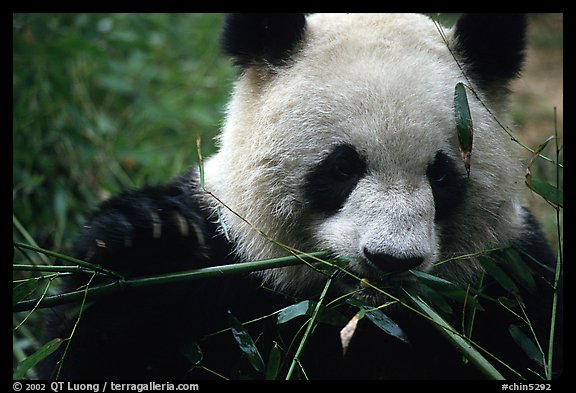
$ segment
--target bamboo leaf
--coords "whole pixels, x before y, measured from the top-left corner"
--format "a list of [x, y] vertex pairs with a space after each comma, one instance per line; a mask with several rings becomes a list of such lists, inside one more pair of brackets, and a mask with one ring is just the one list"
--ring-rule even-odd
[[504, 378], [468, 341], [462, 337], [438, 314], [421, 299], [405, 291], [404, 291], [408, 301], [418, 310], [431, 319], [433, 325], [443, 336], [486, 376], [491, 379], [503, 380]]
[[445, 279], [427, 273], [422, 271], [414, 270], [409, 270], [409, 272], [419, 280], [424, 283], [431, 287], [439, 290], [450, 291], [458, 290], [459, 289], [456, 285], [449, 281]]
[[455, 87], [454, 102], [456, 126], [461, 156], [462, 160], [464, 163], [468, 176], [470, 175], [471, 158], [473, 142], [473, 124], [465, 88], [462, 83], [457, 83]]
[[[317, 306], [317, 302], [309, 300], [305, 300], [285, 308], [280, 311], [277, 316], [277, 324], [282, 324], [303, 315], [312, 316]], [[326, 324], [338, 327], [342, 327], [346, 325], [347, 321], [346, 317], [340, 313], [324, 306], [320, 306], [317, 317], [317, 321]]]
[[366, 310], [365, 316], [373, 323], [382, 330], [388, 334], [406, 343], [408, 343], [407, 337], [398, 324], [396, 323], [380, 310], [376, 309], [372, 310]]
[[[318, 312], [317, 319], [318, 322], [337, 327], [341, 328], [345, 326], [348, 321], [346, 317], [339, 312], [331, 308], [326, 307], [321, 305]], [[312, 302], [314, 307], [310, 307], [308, 311], [308, 315], [312, 317], [317, 302]]]
[[528, 357], [536, 362], [541, 366], [544, 367], [544, 362], [543, 355], [534, 341], [527, 336], [522, 331], [518, 326], [514, 325], [509, 325], [509, 331], [511, 335], [514, 340], [526, 354]]
[[281, 353], [277, 343], [274, 343], [274, 347], [271, 349], [268, 361], [268, 365], [266, 371], [266, 380], [276, 380], [280, 369], [281, 361]]
[[540, 155], [540, 154], [548, 144], [550, 141], [555, 139], [555, 135], [551, 135], [542, 143], [535, 149], [533, 153], [526, 166], [529, 171], [531, 167], [535, 161]]
[[563, 208], [563, 192], [554, 186], [550, 184], [541, 178], [535, 177], [530, 174], [526, 176], [526, 185], [533, 191], [544, 198], [546, 200]]
[[514, 282], [503, 269], [498, 266], [495, 262], [484, 256], [479, 257], [479, 261], [487, 273], [499, 283], [503, 288], [512, 293], [518, 293], [519, 289]]
[[432, 288], [426, 285], [422, 285], [417, 288], [417, 292], [424, 298], [429, 301], [441, 311], [447, 314], [452, 314], [453, 310], [441, 294]]
[[36, 289], [39, 281], [33, 278], [20, 283], [19, 283], [13, 287], [13, 305], [29, 297]]
[[310, 305], [310, 300], [305, 300], [293, 305], [287, 307], [278, 313], [277, 318], [277, 324], [282, 324], [290, 321], [295, 318], [303, 315], [307, 315], [308, 310]]
[[512, 248], [508, 248], [503, 251], [505, 259], [505, 265], [510, 271], [510, 272], [519, 284], [530, 291], [536, 290], [536, 283], [532, 274], [530, 268], [523, 260], [520, 256], [517, 251]]
[[19, 380], [25, 378], [26, 374], [29, 369], [33, 367], [39, 362], [44, 359], [57, 350], [64, 340], [60, 338], [56, 338], [43, 345], [41, 348], [18, 364], [13, 374], [13, 380]]
[[183, 355], [189, 360], [192, 365], [197, 366], [201, 364], [203, 360], [203, 354], [201, 349], [197, 342], [193, 342], [188, 345], [182, 350]]
[[364, 311], [363, 315], [358, 316], [359, 319], [365, 317], [386, 333], [404, 342], [409, 343], [408, 338], [399, 325], [391, 319], [382, 311], [356, 299], [351, 298], [346, 300], [347, 303], [359, 308]]
[[247, 358], [252, 366], [257, 372], [264, 373], [265, 369], [264, 362], [253, 340], [248, 332], [238, 319], [229, 312], [229, 323], [231, 327], [232, 333], [241, 350]]
[[448, 304], [443, 304], [436, 294], [442, 295], [449, 299], [455, 300], [462, 304], [466, 302], [468, 306], [482, 310], [483, 309], [476, 299], [470, 297], [467, 291], [457, 286], [449, 281], [422, 271], [414, 270], [408, 271], [421, 282], [421, 283], [433, 290], [427, 291], [422, 287], [418, 287], [418, 291], [426, 291], [424, 294], [426, 298], [433, 302], [444, 311], [450, 308]]

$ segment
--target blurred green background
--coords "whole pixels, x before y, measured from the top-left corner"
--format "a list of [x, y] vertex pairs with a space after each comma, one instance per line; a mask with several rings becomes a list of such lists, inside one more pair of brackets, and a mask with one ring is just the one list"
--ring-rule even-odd
[[[197, 161], [196, 136], [201, 135], [203, 155], [207, 156], [215, 151], [213, 140], [221, 124], [236, 70], [219, 51], [218, 36], [222, 19], [222, 14], [13, 14], [13, 189], [14, 241], [23, 241], [26, 233], [41, 247], [66, 253], [92, 210], [103, 200], [125, 189], [167, 182]], [[559, 14], [535, 14], [530, 16], [528, 57], [524, 74], [513, 86], [513, 110], [517, 134], [529, 146], [536, 147], [554, 132], [554, 107], [558, 108], [557, 124], [560, 134], [563, 128], [563, 16]], [[527, 190], [526, 199], [542, 222], [551, 241], [556, 237], [556, 212], [538, 196]], [[23, 326], [14, 335], [15, 362], [20, 360], [39, 344], [34, 329]], [[532, 171], [555, 184], [556, 167], [538, 160]], [[544, 153], [551, 157], [555, 155], [552, 142]], [[445, 22], [452, 23], [457, 15], [442, 15]], [[15, 315], [14, 324], [18, 324], [24, 316]], [[37, 313], [29, 320], [33, 327]], [[23, 259], [16, 253], [16, 260]]]
[[68, 248], [89, 213], [100, 201], [124, 189], [165, 182], [194, 163], [197, 157], [196, 136], [202, 136], [204, 155], [214, 152], [212, 140], [219, 127], [234, 75], [233, 67], [219, 52], [218, 33], [222, 15], [216, 14], [15, 14], [13, 19], [13, 214], [41, 246], [58, 250]]

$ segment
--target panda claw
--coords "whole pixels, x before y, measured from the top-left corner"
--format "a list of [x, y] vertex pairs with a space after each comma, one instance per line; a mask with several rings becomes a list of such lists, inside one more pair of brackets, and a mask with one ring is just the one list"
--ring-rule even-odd
[[155, 239], [160, 239], [162, 234], [162, 226], [159, 215], [154, 211], [152, 210], [151, 209], [150, 214], [152, 222], [152, 237]]
[[189, 227], [187, 222], [185, 218], [179, 213], [175, 211], [174, 210], [173, 215], [174, 221], [176, 222], [179, 232], [182, 237], [188, 237], [189, 235]]

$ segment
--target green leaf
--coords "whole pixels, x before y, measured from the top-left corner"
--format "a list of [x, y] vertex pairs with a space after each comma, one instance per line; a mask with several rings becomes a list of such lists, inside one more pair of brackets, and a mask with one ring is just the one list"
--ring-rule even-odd
[[[317, 302], [309, 300], [305, 300], [296, 304], [286, 307], [279, 312], [277, 316], [277, 324], [282, 324], [302, 315], [312, 316], [317, 305]], [[318, 322], [338, 327], [342, 327], [346, 325], [347, 319], [344, 315], [334, 310], [321, 305], [316, 318]]]
[[398, 324], [391, 319], [380, 310], [373, 307], [357, 299], [350, 298], [346, 300], [347, 303], [359, 308], [364, 311], [363, 315], [357, 317], [360, 319], [365, 316], [367, 318], [378, 327], [386, 333], [406, 343], [409, 342], [407, 337]]
[[510, 277], [505, 273], [503, 269], [498, 266], [495, 262], [484, 256], [479, 257], [479, 261], [487, 273], [499, 283], [503, 288], [512, 293], [518, 293], [518, 288]]
[[510, 270], [510, 272], [519, 284], [530, 291], [536, 291], [536, 283], [529, 267], [520, 256], [517, 251], [512, 248], [508, 248], [503, 251], [505, 259], [504, 263], [506, 267]]
[[[348, 320], [344, 315], [337, 311], [331, 308], [326, 307], [321, 305], [316, 318], [318, 322], [337, 327], [342, 328], [347, 324]], [[309, 309], [307, 315], [312, 316], [314, 309], [318, 303], [313, 301]]]
[[[458, 301], [463, 304], [465, 302], [468, 306], [482, 310], [484, 310], [475, 298], [471, 297], [469, 292], [457, 286], [451, 282], [442, 278], [432, 275], [428, 273], [416, 270], [409, 270], [410, 273], [419, 280], [419, 282], [432, 289], [447, 298]], [[436, 296], [433, 291], [428, 291], [423, 295], [442, 309], [441, 310], [446, 311], [446, 307], [449, 308], [448, 304], [442, 304], [441, 300]], [[418, 287], [419, 291], [425, 291], [422, 287]]]
[[461, 290], [456, 285], [449, 281], [445, 279], [430, 274], [422, 271], [416, 270], [409, 270], [409, 273], [416, 277], [420, 281], [435, 289], [443, 291], [448, 291]]
[[492, 379], [503, 380], [504, 378], [468, 341], [462, 337], [438, 314], [421, 299], [404, 290], [404, 293], [412, 306], [427, 316], [433, 321], [432, 325], [457, 349], [486, 376]]
[[473, 125], [465, 88], [462, 83], [457, 83], [455, 87], [454, 102], [456, 126], [461, 157], [469, 177], [470, 171], [470, 165], [473, 142]]
[[192, 365], [197, 366], [202, 363], [203, 359], [203, 354], [201, 349], [197, 342], [193, 342], [188, 345], [182, 350], [182, 354], [190, 361]]
[[497, 302], [502, 305], [509, 309], [518, 309], [520, 306], [517, 300], [517, 299], [506, 296], [501, 296], [497, 298]]
[[29, 369], [33, 367], [39, 362], [44, 359], [58, 349], [64, 340], [60, 338], [56, 338], [45, 344], [37, 351], [28, 357], [18, 364], [13, 374], [13, 380], [19, 380], [25, 378], [26, 374]]
[[274, 347], [271, 349], [268, 361], [268, 364], [266, 372], [266, 380], [276, 380], [280, 369], [281, 359], [281, 353], [277, 343], [274, 343]]
[[550, 141], [555, 139], [555, 135], [551, 135], [542, 143], [535, 149], [533, 154], [531, 158], [529, 160], [526, 166], [529, 172], [531, 167], [535, 161], [540, 155], [540, 154], [548, 144]]
[[351, 297], [346, 299], [346, 303], [358, 308], [362, 311], [363, 307], [369, 307], [371, 306], [367, 303], [358, 299]]
[[529, 358], [533, 360], [541, 366], [544, 367], [544, 360], [543, 355], [534, 341], [527, 336], [522, 331], [518, 326], [514, 325], [509, 325], [509, 331], [511, 335], [514, 340], [521, 348], [526, 354]]
[[373, 310], [366, 310], [365, 316], [373, 323], [382, 330], [388, 334], [406, 343], [408, 343], [407, 337], [398, 324], [397, 324], [380, 310], [375, 309]]
[[280, 311], [277, 316], [277, 324], [282, 324], [287, 322], [295, 318], [303, 315], [307, 315], [308, 309], [309, 309], [310, 301], [306, 300], [293, 305], [287, 307]]
[[257, 372], [264, 373], [265, 369], [264, 362], [253, 340], [240, 321], [229, 312], [229, 323], [231, 327], [232, 333], [241, 350], [246, 356], [252, 366]]
[[540, 178], [529, 175], [526, 179], [526, 184], [531, 190], [535, 192], [546, 200], [563, 208], [563, 192], [554, 186]]
[[28, 298], [33, 294], [35, 290], [38, 285], [38, 280], [32, 278], [20, 283], [14, 285], [13, 290], [13, 306], [19, 302]]
[[417, 292], [425, 299], [429, 301], [435, 305], [439, 310], [447, 314], [452, 314], [453, 310], [441, 294], [432, 288], [426, 285], [422, 285], [417, 288]]

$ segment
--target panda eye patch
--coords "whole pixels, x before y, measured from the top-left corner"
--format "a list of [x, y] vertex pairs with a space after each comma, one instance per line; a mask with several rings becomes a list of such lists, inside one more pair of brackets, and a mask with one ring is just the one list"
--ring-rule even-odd
[[426, 174], [432, 190], [435, 206], [435, 220], [441, 220], [449, 216], [464, 199], [465, 195], [467, 180], [466, 176], [458, 172], [455, 161], [445, 153], [441, 151], [437, 152], [433, 162], [427, 168]]
[[331, 164], [333, 175], [337, 178], [344, 179], [353, 177], [357, 175], [361, 175], [364, 171], [365, 164], [364, 163], [353, 148], [348, 146], [343, 146], [336, 149], [329, 157], [327, 164]]
[[343, 204], [346, 200], [366, 171], [366, 165], [365, 160], [361, 157], [353, 146], [345, 144], [338, 146], [330, 153], [316, 166], [307, 174], [304, 189], [305, 196], [315, 210], [326, 212], [333, 212], [341, 208]]

